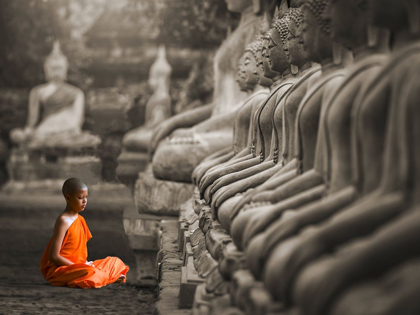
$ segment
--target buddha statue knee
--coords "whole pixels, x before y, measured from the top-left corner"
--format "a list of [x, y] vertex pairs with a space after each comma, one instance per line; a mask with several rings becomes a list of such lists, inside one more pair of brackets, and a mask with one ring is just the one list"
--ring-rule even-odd
[[11, 131], [10, 136], [11, 140], [22, 148], [31, 150], [33, 149], [60, 148], [76, 150], [83, 147], [88, 148], [96, 148], [101, 142], [100, 138], [82, 130], [82, 126], [84, 121], [84, 113], [85, 105], [84, 94], [82, 90], [65, 82], [68, 68], [68, 60], [62, 53], [58, 41], [55, 41], [51, 54], [45, 59], [44, 68], [47, 83], [33, 88], [30, 93], [28, 111], [28, 118], [26, 126], [22, 129], [15, 129]]
[[[171, 138], [164, 141], [159, 141], [170, 134], [157, 130], [159, 134], [152, 138], [150, 150], [153, 155], [153, 172], [156, 177], [164, 180], [191, 181], [191, 175], [195, 167], [208, 155], [224, 147], [226, 143], [232, 142], [233, 112], [235, 106], [243, 101], [246, 94], [240, 92], [235, 80], [236, 64], [242, 54], [244, 48], [256, 35], [259, 19], [252, 11], [252, 2], [248, 0], [231, 2], [228, 6], [242, 13], [241, 21], [236, 29], [223, 44], [219, 49], [214, 59], [215, 69], [214, 107], [210, 119], [197, 125], [185, 126], [192, 127], [187, 133], [187, 137], [183, 131], [182, 139], [178, 139], [176, 130]], [[171, 133], [174, 130], [168, 129]]]

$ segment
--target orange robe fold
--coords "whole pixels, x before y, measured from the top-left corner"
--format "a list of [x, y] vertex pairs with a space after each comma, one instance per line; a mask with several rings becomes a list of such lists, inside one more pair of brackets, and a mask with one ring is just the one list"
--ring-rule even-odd
[[92, 238], [91, 234], [85, 220], [82, 216], [78, 215], [77, 219], [70, 226], [64, 238], [60, 251], [60, 255], [75, 264], [68, 266], [58, 266], [49, 261], [49, 255], [52, 239], [51, 238], [43, 254], [40, 265], [41, 271], [44, 277], [51, 285], [58, 286], [62, 286], [86, 288], [98, 288], [114, 282], [119, 278], [121, 274], [126, 275], [129, 269], [118, 257], [107, 257], [103, 259], [92, 261], [95, 267], [86, 265], [88, 253], [87, 248], [87, 241]]

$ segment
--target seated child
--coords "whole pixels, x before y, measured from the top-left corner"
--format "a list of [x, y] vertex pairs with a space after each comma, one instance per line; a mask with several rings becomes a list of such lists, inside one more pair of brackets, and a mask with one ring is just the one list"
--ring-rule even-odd
[[92, 237], [85, 220], [79, 213], [85, 210], [87, 203], [88, 190], [86, 185], [78, 179], [72, 178], [66, 180], [63, 186], [62, 191], [67, 204], [66, 208], [56, 221], [53, 235], [48, 244], [43, 254], [40, 265], [41, 271], [45, 279], [55, 286], [62, 286], [86, 288], [99, 288], [108, 284], [116, 282], [126, 282], [126, 273], [130, 269], [118, 257], [107, 257], [103, 259], [93, 261], [87, 261], [87, 241]]

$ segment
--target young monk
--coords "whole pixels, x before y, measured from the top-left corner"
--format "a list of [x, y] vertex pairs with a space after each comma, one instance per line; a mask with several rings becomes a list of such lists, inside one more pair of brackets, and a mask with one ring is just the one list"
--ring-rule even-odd
[[80, 180], [76, 178], [70, 178], [65, 181], [62, 188], [62, 192], [67, 204], [66, 208], [56, 221], [53, 234], [43, 254], [40, 265], [41, 271], [45, 279], [55, 286], [62, 286], [86, 288], [99, 288], [108, 284], [118, 282], [126, 282], [126, 273], [129, 269], [118, 257], [107, 257], [103, 259], [92, 261], [87, 261], [87, 241], [92, 237], [84, 218], [78, 214], [85, 210], [87, 204], [88, 190], [87, 186]]

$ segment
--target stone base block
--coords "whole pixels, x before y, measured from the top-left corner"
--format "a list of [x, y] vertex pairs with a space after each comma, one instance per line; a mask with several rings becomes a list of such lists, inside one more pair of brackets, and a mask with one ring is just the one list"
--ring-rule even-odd
[[180, 308], [191, 308], [193, 304], [194, 297], [196, 288], [199, 284], [204, 283], [205, 279], [199, 276], [197, 272], [194, 267], [193, 257], [189, 257], [187, 265], [182, 267], [181, 272], [181, 283], [179, 297], [179, 304]]
[[17, 150], [13, 150], [7, 165], [10, 180], [15, 181], [20, 181], [24, 182], [42, 180], [66, 179], [72, 177], [76, 177], [82, 179], [85, 183], [90, 185], [101, 182], [102, 175], [102, 165], [101, 160], [97, 157], [92, 155], [80, 156], [50, 156], [43, 154], [37, 154], [29, 157], [28, 152]]
[[181, 205], [191, 198], [193, 190], [193, 185], [179, 182], [166, 181], [157, 179], [153, 176], [150, 164], [145, 172], [139, 173], [139, 177], [136, 183], [134, 195], [137, 208], [140, 213], [168, 216], [178, 216], [179, 214]]
[[138, 177], [139, 172], [143, 172], [146, 169], [149, 162], [147, 153], [141, 152], [135, 152], [123, 151], [117, 160], [118, 164], [116, 171], [117, 176], [119, 180], [127, 186], [134, 192], [134, 188]]
[[160, 227], [160, 223], [161, 217], [141, 214], [138, 213], [134, 205], [126, 208], [124, 212], [124, 228], [129, 242], [130, 248], [134, 251], [136, 258], [136, 266], [137, 274], [136, 283], [141, 286], [157, 286], [157, 256], [160, 249], [161, 236]]

